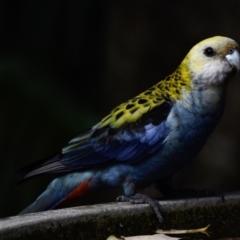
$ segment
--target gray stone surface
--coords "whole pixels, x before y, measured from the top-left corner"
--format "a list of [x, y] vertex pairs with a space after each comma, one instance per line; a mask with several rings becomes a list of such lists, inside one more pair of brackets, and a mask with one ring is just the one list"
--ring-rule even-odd
[[[153, 234], [160, 226], [155, 215], [149, 206], [145, 204], [134, 205], [127, 203], [111, 203], [88, 206], [84, 206], [43, 212], [23, 215], [0, 219], [0, 240], [11, 239], [22, 239], [26, 240], [31, 239], [72, 239], [99, 239], [97, 240], [106, 239], [110, 235], [129, 236], [147, 234]], [[214, 236], [227, 237], [231, 237], [240, 236], [240, 192], [230, 193], [225, 195], [224, 203], [220, 197], [214, 197], [194, 199], [186, 199], [166, 201], [160, 201], [165, 210], [166, 228], [188, 229], [192, 228], [203, 227], [210, 223], [213, 227], [211, 231]], [[219, 223], [222, 227], [214, 226]]]

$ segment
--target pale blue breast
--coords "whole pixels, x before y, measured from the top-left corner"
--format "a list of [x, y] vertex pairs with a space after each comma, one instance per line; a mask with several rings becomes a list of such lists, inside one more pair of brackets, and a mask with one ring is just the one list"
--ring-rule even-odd
[[225, 97], [225, 93], [222, 93], [220, 101], [213, 106], [207, 107], [204, 101], [203, 96], [199, 96], [198, 101], [195, 101], [187, 99], [190, 103], [187, 108], [181, 102], [176, 104], [173, 108], [168, 118], [165, 123], [166, 128], [170, 132], [164, 141], [163, 146], [160, 150], [149, 158], [143, 165], [146, 170], [152, 173], [148, 175], [150, 179], [169, 177], [178, 171], [194, 158], [201, 149], [218, 123], [222, 115], [224, 107]]
[[98, 182], [104, 183], [110, 186], [123, 186], [126, 195], [130, 195], [134, 193], [136, 189], [143, 187], [154, 181], [168, 177], [170, 177], [182, 168], [197, 155], [216, 126], [223, 113], [225, 99], [223, 95], [218, 102], [212, 106], [206, 107], [206, 102], [204, 102], [203, 96], [199, 96], [198, 101], [187, 98], [188, 104], [182, 102], [176, 103], [173, 107], [159, 134], [162, 134], [163, 128], [167, 135], [163, 142], [161, 148], [147, 157], [139, 163], [135, 164], [120, 164], [112, 165], [107, 168], [100, 170], [95, 179], [94, 183], [98, 186]]

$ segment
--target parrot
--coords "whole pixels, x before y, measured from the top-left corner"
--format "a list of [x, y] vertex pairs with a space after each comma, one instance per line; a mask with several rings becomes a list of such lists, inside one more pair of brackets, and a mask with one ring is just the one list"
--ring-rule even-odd
[[18, 171], [22, 181], [44, 174], [57, 174], [42, 194], [29, 206], [19, 214], [23, 214], [51, 210], [73, 199], [80, 198], [97, 189], [123, 188], [123, 196], [117, 197], [117, 201], [126, 201], [134, 204], [141, 203], [146, 203], [150, 205], [157, 216], [160, 222], [164, 222], [164, 211], [159, 201], [138, 192], [151, 184], [158, 184], [161, 192], [161, 181], [172, 178], [175, 173], [179, 171], [197, 155], [218, 123], [223, 113], [226, 97], [226, 89], [230, 78], [237, 74], [240, 68], [240, 58], [238, 44], [230, 38], [221, 36], [216, 36], [201, 41], [192, 48], [174, 72], [144, 92], [114, 108], [108, 115], [90, 129], [83, 132], [72, 140], [56, 154], [28, 165]]

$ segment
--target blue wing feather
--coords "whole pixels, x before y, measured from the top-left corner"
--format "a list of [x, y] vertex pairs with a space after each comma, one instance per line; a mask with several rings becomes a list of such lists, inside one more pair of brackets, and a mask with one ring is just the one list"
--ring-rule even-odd
[[24, 175], [24, 179], [33, 177], [39, 175], [49, 173], [73, 172], [79, 169], [87, 168], [109, 164], [120, 162], [129, 164], [133, 164], [144, 160], [148, 156], [161, 148], [164, 140], [168, 134], [168, 131], [165, 126], [165, 122], [172, 106], [170, 103], [166, 102], [144, 114], [141, 119], [140, 119], [134, 123], [128, 123], [118, 129], [114, 129], [109, 126], [99, 129], [95, 127], [83, 133], [69, 142], [67, 146], [63, 148], [61, 153], [56, 155], [53, 157], [42, 160], [19, 171]]
[[[171, 109], [171, 104], [166, 103], [160, 106], [148, 113], [146, 113], [144, 117], [136, 122], [127, 124], [119, 129], [112, 129], [109, 127], [102, 129], [93, 129], [86, 141], [81, 143], [81, 140], [79, 145], [72, 148], [72, 144], [76, 144], [78, 142], [73, 139], [66, 148], [63, 149], [64, 154], [61, 160], [66, 166], [71, 167], [73, 166], [81, 168], [97, 164], [105, 163], [111, 161], [120, 161], [128, 163], [135, 163], [140, 161], [150, 154], [160, 149], [164, 140], [168, 133], [165, 127], [165, 121]], [[81, 135], [75, 139], [82, 139]]]

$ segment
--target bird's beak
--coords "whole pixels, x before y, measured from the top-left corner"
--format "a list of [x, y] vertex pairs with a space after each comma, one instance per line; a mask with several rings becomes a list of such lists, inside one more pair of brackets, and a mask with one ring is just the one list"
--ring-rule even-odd
[[236, 48], [233, 53], [230, 53], [226, 55], [226, 58], [229, 63], [232, 67], [233, 68], [238, 71], [240, 70], [240, 57], [239, 52]]

